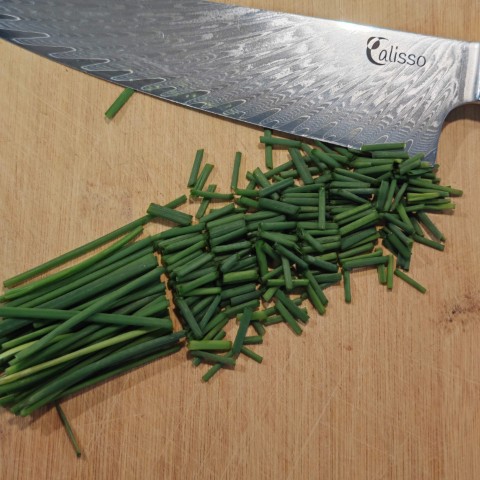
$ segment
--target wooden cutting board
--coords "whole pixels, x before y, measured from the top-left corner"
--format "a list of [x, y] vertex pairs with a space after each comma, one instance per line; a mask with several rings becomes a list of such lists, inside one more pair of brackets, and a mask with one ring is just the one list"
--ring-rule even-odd
[[[330, 303], [325, 317], [313, 315], [302, 336], [297, 338], [284, 324], [269, 328], [264, 344], [253, 348], [265, 358], [262, 366], [242, 357], [235, 371], [221, 371], [208, 385], [200, 381], [205, 368], [194, 369], [183, 353], [154, 363], [71, 398], [64, 403], [85, 454], [77, 460], [54, 410], [45, 410], [31, 418], [17, 418], [4, 410], [0, 411], [0, 476], [1, 480], [48, 479], [362, 479], [480, 479], [480, 352], [480, 332], [478, 274], [480, 267], [480, 158], [480, 105], [468, 105], [450, 114], [442, 134], [438, 156], [442, 181], [465, 190], [454, 214], [438, 216], [437, 223], [449, 239], [444, 253], [416, 245], [411, 274], [429, 289], [424, 296], [398, 280], [392, 293], [379, 286], [374, 271], [362, 271], [352, 275], [352, 305], [343, 303], [341, 286], [328, 289]], [[207, 161], [216, 164], [212, 179], [225, 189], [228, 185], [235, 150], [243, 151], [245, 162], [243, 172], [263, 163], [263, 153], [258, 142], [259, 130], [209, 116], [136, 93], [114, 121], [107, 122], [102, 114], [122, 89], [0, 41], [0, 278], [4, 279], [110, 231], [142, 215], [150, 202], [166, 202], [186, 192], [186, 183], [196, 148], [205, 148]], [[480, 42], [480, 11], [477, 0], [336, 1], [237, 0], [244, 5], [345, 20]]]

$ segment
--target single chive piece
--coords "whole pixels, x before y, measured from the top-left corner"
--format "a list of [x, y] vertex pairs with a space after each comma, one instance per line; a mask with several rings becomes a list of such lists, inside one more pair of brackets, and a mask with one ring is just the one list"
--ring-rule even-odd
[[[204, 197], [202, 200], [200, 205], [195, 216], [198, 220], [199, 220], [204, 216], [209, 205], [211, 199], [208, 197]], [[207, 188], [207, 192], [215, 192], [217, 186], [214, 183]]]
[[357, 258], [352, 259], [348, 259], [343, 262], [343, 268], [346, 270], [350, 270], [356, 268], [362, 268], [370, 266], [376, 266], [380, 264], [384, 264], [388, 262], [388, 258], [384, 256], [372, 256], [370, 257]]
[[366, 144], [362, 145], [360, 150], [363, 152], [370, 152], [382, 150], [404, 150], [407, 144], [403, 143], [385, 143], [383, 144]]
[[293, 330], [295, 334], [299, 335], [302, 333], [302, 329], [298, 324], [292, 314], [291, 314], [280, 300], [278, 300], [275, 305], [278, 312], [281, 316]]
[[258, 202], [258, 206], [260, 209], [264, 209], [283, 214], [294, 216], [299, 212], [300, 208], [299, 206], [291, 205], [287, 204], [283, 202], [267, 198], [260, 198]]
[[308, 297], [310, 301], [320, 315], [323, 315], [326, 311], [325, 306], [320, 299], [317, 294], [315, 289], [314, 289], [310, 283], [307, 287], [307, 291]]
[[419, 291], [419, 292], [424, 293], [426, 292], [426, 288], [406, 274], [400, 270], [395, 268], [394, 273], [394, 274]]
[[61, 421], [70, 440], [74, 448], [77, 458], [81, 457], [82, 453], [77, 440], [66, 415], [58, 402], [55, 402], [55, 407]]
[[[213, 338], [213, 340], [222, 340], [225, 338], [226, 334], [227, 333], [223, 330], [220, 330]], [[192, 359], [192, 363], [194, 366], [198, 366], [202, 363], [202, 359], [199, 357], [197, 356]]]
[[235, 212], [235, 206], [233, 203], [229, 203], [223, 207], [213, 210], [206, 215], [202, 218], [202, 222], [206, 224], [220, 219]]
[[263, 359], [263, 357], [258, 354], [250, 349], [244, 346], [243, 345], [240, 351], [240, 352], [258, 363], [262, 363]]
[[435, 225], [429, 217], [425, 212], [418, 212], [417, 215], [418, 220], [419, 220], [424, 226], [436, 239], [440, 241], [444, 241], [446, 240], [444, 235]]
[[218, 363], [214, 365], [202, 376], [202, 380], [205, 382], [207, 382], [222, 368], [222, 364]]
[[262, 188], [257, 192], [260, 197], [267, 197], [273, 194], [281, 191], [294, 185], [294, 178], [289, 178], [273, 183], [270, 185]]
[[125, 88], [105, 113], [105, 115], [108, 119], [112, 120], [133, 94], [135, 90], [131, 88]]
[[300, 148], [301, 146], [301, 142], [296, 140], [285, 139], [283, 138], [273, 137], [270, 135], [260, 136], [260, 142], [266, 145], [277, 146], [295, 147]]
[[164, 205], [167, 208], [173, 209], [186, 203], [187, 203], [188, 199], [186, 195], [182, 195], [180, 196], [168, 203]]
[[200, 190], [193, 188], [190, 192], [192, 196], [196, 197], [200, 197], [204, 198], [222, 200], [232, 200], [233, 198], [233, 194], [229, 193], [221, 193], [210, 191], [206, 191]]
[[[293, 283], [292, 278], [291, 269], [289, 261], [285, 256], [281, 256], [283, 272], [284, 274], [284, 284], [287, 291], [289, 291], [293, 290]], [[266, 284], [269, 286], [274, 286], [269, 283]]]
[[196, 153], [187, 185], [188, 188], [191, 188], [196, 184], [197, 180], [204, 154], [204, 149], [199, 149]]
[[386, 285], [387, 281], [387, 276], [386, 267], [384, 264], [381, 264], [377, 265], [377, 271], [379, 283], [383, 285]]
[[255, 335], [251, 336], [247, 336], [244, 338], [244, 342], [243, 345], [251, 345], [262, 344], [263, 342], [263, 337], [259, 335]]
[[228, 340], [190, 340], [187, 345], [188, 350], [192, 351], [196, 350], [205, 351], [227, 351], [232, 349], [232, 342]]
[[394, 289], [393, 288], [393, 281], [394, 263], [394, 259], [393, 255], [388, 255], [387, 272], [387, 288], [390, 290]]
[[153, 217], [157, 217], [162, 219], [167, 220], [182, 226], [187, 226], [191, 225], [192, 221], [192, 216], [185, 213], [170, 209], [160, 205], [153, 203], [151, 203], [146, 212]]
[[318, 227], [319, 229], [323, 230], [325, 229], [326, 219], [326, 198], [325, 187], [323, 186], [319, 189], [318, 194]]
[[251, 322], [254, 328], [258, 335], [263, 336], [265, 335], [266, 331], [264, 327], [260, 321], [256, 320]]
[[[265, 165], [268, 170], [274, 169], [273, 168], [273, 146], [267, 143], [265, 145]], [[264, 137], [267, 139], [271, 139], [272, 137], [271, 131], [265, 128], [264, 133]]]
[[191, 355], [194, 357], [199, 358], [206, 361], [210, 363], [219, 364], [234, 367], [237, 361], [233, 358], [203, 351], [191, 351]]
[[392, 205], [392, 203], [397, 184], [397, 180], [395, 178], [390, 181], [390, 182], [385, 199], [384, 204], [384, 205], [380, 207], [383, 211], [389, 211]]
[[233, 191], [238, 188], [238, 183], [239, 175], [241, 164], [241, 159], [242, 155], [241, 152], [236, 152], [234, 160], [234, 164], [232, 172], [231, 185], [231, 190]]
[[379, 215], [377, 211], [374, 211], [358, 219], [339, 228], [340, 235], [344, 236], [349, 233], [352, 233], [356, 231], [361, 229], [361, 228], [369, 226], [374, 223], [379, 219]]
[[390, 207], [389, 211], [395, 211], [400, 203], [407, 188], [408, 187], [408, 183], [404, 182], [406, 183], [403, 183], [401, 187], [400, 187], [395, 195], [392, 205]]
[[16, 285], [24, 282], [32, 278], [72, 260], [77, 258], [82, 255], [94, 250], [115, 239], [125, 234], [134, 230], [138, 227], [146, 224], [153, 218], [149, 215], [146, 215], [115, 230], [93, 241], [87, 243], [55, 258], [4, 281], [3, 284], [6, 288], [11, 288]]
[[252, 270], [237, 271], [225, 273], [223, 276], [223, 280], [224, 284], [236, 283], [240, 283], [245, 282], [254, 281], [258, 279], [258, 273], [256, 269], [250, 269]]
[[298, 149], [291, 148], [288, 150], [299, 176], [304, 184], [306, 185], [314, 183], [313, 178], [306, 164], [304, 159], [300, 153]]
[[245, 308], [241, 317], [239, 327], [231, 351], [233, 356], [236, 357], [238, 356], [245, 341], [246, 334], [252, 318], [252, 310], [249, 308]]
[[278, 290], [276, 296], [276, 297], [290, 312], [293, 316], [303, 322], [307, 322], [309, 318], [308, 313], [298, 307], [292, 299], [286, 295], [282, 290]]
[[282, 245], [278, 243], [275, 243], [274, 247], [278, 254], [285, 257], [293, 263], [297, 265], [297, 267], [303, 270], [307, 270], [308, 266], [307, 262], [305, 261], [290, 250]]
[[440, 251], [443, 251], [445, 248], [444, 244], [434, 241], [426, 237], [418, 235], [419, 234], [414, 233], [413, 236], [414, 241], [425, 245]]
[[396, 150], [390, 149], [392, 150], [379, 150], [373, 151], [371, 152], [372, 158], [382, 158], [403, 159], [408, 159], [409, 157], [409, 153], [401, 150]]
[[177, 297], [176, 299], [176, 303], [181, 313], [183, 318], [187, 323], [196, 339], [200, 339], [203, 335], [201, 330], [194, 316], [185, 300], [183, 298]]
[[212, 164], [205, 164], [202, 170], [198, 176], [197, 180], [194, 185], [193, 188], [198, 190], [202, 190], [207, 182], [208, 178], [214, 167]]
[[350, 272], [348, 269], [344, 269], [342, 273], [343, 273], [344, 287], [344, 298], [346, 303], [351, 303], [351, 287], [350, 276]]

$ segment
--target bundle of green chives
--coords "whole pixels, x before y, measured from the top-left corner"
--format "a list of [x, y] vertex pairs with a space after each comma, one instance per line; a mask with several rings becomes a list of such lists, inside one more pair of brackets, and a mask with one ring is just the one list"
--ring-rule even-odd
[[[0, 379], [0, 403], [19, 415], [27, 415], [46, 404], [53, 403], [85, 387], [178, 350], [184, 335], [194, 365], [208, 363], [212, 366], [202, 377], [207, 382], [218, 370], [235, 366], [240, 353], [260, 363], [263, 359], [245, 345], [260, 344], [268, 326], [283, 323], [298, 335], [310, 317], [303, 303], [307, 300], [320, 315], [325, 313], [328, 302], [325, 289], [344, 280], [345, 301], [352, 302], [351, 273], [360, 268], [376, 269], [380, 284], [392, 289], [395, 275], [424, 294], [426, 288], [407, 275], [416, 243], [443, 251], [445, 238], [430, 216], [455, 208], [451, 198], [463, 194], [459, 189], [440, 185], [437, 169], [424, 162], [421, 154], [409, 156], [403, 144], [364, 145], [360, 151], [314, 141], [312, 146], [303, 141], [277, 138], [268, 130], [259, 140], [265, 144], [266, 172], [258, 168], [246, 174], [247, 186], [239, 189], [240, 152], [236, 153], [229, 193], [217, 192], [217, 185], [205, 186], [214, 165], [203, 163], [204, 149], [197, 151], [188, 183], [191, 199], [201, 202], [195, 217], [174, 209], [188, 201], [185, 195], [165, 205], [150, 204], [146, 216], [72, 252], [4, 282], [9, 288], [2, 297], [0, 332], [0, 366], [5, 370]], [[15, 286], [122, 235], [126, 235], [104, 250], [72, 267], [23, 286]], [[155, 218], [177, 224], [151, 238], [134, 241], [143, 225]], [[184, 330], [175, 333], [168, 312], [169, 303], [159, 276], [166, 273], [176, 311]], [[275, 150], [287, 149], [292, 159], [275, 167]], [[238, 321], [237, 335], [229, 341], [224, 327], [231, 321]], [[153, 250], [161, 255], [162, 268], [158, 266]], [[102, 373], [94, 365], [102, 365]]]

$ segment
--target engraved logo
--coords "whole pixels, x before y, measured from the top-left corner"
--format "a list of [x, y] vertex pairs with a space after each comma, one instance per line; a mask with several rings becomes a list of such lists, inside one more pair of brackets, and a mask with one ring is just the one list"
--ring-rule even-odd
[[405, 64], [420, 67], [425, 66], [427, 60], [425, 56], [401, 51], [398, 45], [393, 45], [386, 37], [370, 37], [367, 41], [366, 52], [366, 56], [371, 63], [375, 65], [382, 66], [391, 63]]

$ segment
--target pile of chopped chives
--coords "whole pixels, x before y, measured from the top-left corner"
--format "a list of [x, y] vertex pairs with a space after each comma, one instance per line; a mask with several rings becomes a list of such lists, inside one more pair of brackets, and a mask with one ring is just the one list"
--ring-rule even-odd
[[[260, 363], [263, 358], [249, 347], [262, 343], [267, 327], [281, 322], [300, 335], [312, 308], [324, 315], [328, 302], [326, 288], [343, 282], [345, 302], [352, 302], [350, 282], [355, 269], [374, 268], [380, 284], [392, 289], [395, 275], [424, 294], [425, 288], [408, 275], [415, 242], [443, 251], [445, 237], [432, 220], [430, 215], [452, 210], [455, 206], [450, 197], [461, 196], [461, 190], [441, 185], [437, 174], [438, 166], [431, 167], [420, 154], [409, 156], [403, 144], [364, 145], [360, 151], [317, 142], [274, 138], [269, 130], [259, 139], [265, 146], [265, 170], [257, 168], [246, 174], [246, 184], [239, 187], [240, 151], [235, 154], [230, 191], [222, 193], [208, 181], [213, 165], [203, 162], [204, 150], [197, 151], [187, 186], [199, 206], [195, 216], [176, 210], [188, 200], [185, 195], [163, 206], [151, 203], [145, 216], [91, 243], [4, 282], [8, 289], [0, 300], [0, 325], [0, 403], [16, 414], [27, 415], [46, 404], [53, 404], [83, 388], [180, 349], [183, 336], [194, 365], [211, 364], [202, 378], [207, 381], [222, 368], [234, 368], [240, 353]], [[74, 266], [24, 285], [16, 285], [121, 236], [125, 235], [110, 246]], [[164, 219], [177, 225], [143, 240], [136, 240], [144, 224], [154, 219]], [[176, 311], [184, 329], [174, 333], [161, 274], [166, 274]], [[275, 150], [287, 149], [291, 159], [275, 167]], [[235, 336], [228, 340], [225, 326], [236, 319], [238, 326]], [[160, 254], [162, 266], [158, 265], [154, 251]]]

